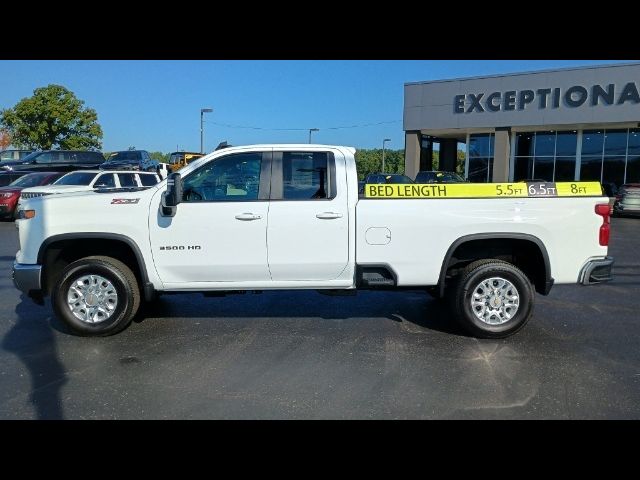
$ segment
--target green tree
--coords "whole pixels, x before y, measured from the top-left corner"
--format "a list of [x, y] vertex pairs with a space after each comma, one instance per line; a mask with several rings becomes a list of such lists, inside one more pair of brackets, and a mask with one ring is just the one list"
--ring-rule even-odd
[[464, 176], [465, 170], [465, 166], [466, 152], [462, 150], [457, 150], [457, 156], [456, 169], [457, 173], [458, 173]]
[[82, 149], [101, 148], [103, 132], [97, 120], [97, 112], [93, 109], [84, 107], [85, 102], [77, 98], [73, 92], [62, 86], [52, 84], [45, 87], [35, 89], [32, 97], [22, 99], [14, 107], [0, 111], [0, 126], [6, 129], [12, 138], [12, 142], [17, 148], [46, 149], [58, 148], [65, 149]]
[[[360, 149], [355, 152], [356, 164], [359, 180], [363, 180], [369, 173], [381, 172], [382, 168], [382, 149]], [[385, 150], [385, 173], [404, 173], [404, 150]]]
[[157, 151], [153, 152], [149, 152], [150, 157], [153, 159], [158, 161], [162, 163], [168, 163], [170, 155], [168, 153], [164, 153]]

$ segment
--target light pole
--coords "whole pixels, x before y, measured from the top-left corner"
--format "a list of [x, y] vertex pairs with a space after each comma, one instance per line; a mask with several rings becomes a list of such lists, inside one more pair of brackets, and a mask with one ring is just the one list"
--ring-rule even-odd
[[312, 128], [310, 129], [309, 130], [309, 142], [307, 143], [311, 144], [312, 132], [317, 132], [320, 130], [317, 128]]
[[213, 109], [209, 108], [202, 108], [200, 111], [200, 122], [201, 144], [200, 153], [204, 153], [204, 135], [203, 122], [204, 113], [209, 113], [213, 112]]
[[383, 140], [382, 151], [382, 172], [380, 173], [384, 173], [385, 171], [385, 146], [386, 142], [390, 142], [391, 140], [387, 138]]

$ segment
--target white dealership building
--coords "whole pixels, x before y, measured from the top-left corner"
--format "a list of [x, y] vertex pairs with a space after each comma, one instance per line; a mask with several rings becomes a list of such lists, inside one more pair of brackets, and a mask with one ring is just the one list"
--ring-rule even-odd
[[531, 179], [550, 181], [597, 180], [607, 184], [640, 183], [640, 63], [633, 63], [531, 72], [404, 84], [405, 173], [413, 179], [419, 170], [432, 170], [434, 146], [439, 152], [439, 170], [456, 170], [457, 150], [465, 150], [464, 175], [474, 182], [517, 181]]

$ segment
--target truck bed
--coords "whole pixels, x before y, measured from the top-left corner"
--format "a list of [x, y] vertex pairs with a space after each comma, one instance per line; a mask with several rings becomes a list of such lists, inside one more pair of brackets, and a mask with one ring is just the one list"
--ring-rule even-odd
[[586, 259], [606, 255], [608, 247], [600, 246], [598, 232], [603, 219], [594, 212], [596, 203], [608, 203], [605, 197], [567, 197], [563, 198], [516, 198], [458, 199], [359, 199], [356, 208], [356, 261], [358, 265], [387, 265], [395, 273], [398, 286], [434, 285], [438, 283], [443, 259], [452, 245], [464, 238], [482, 238], [483, 234], [490, 234], [494, 237], [501, 232], [513, 237], [520, 235], [534, 237], [545, 247], [548, 254], [552, 276], [556, 283], [576, 283], [578, 274]]

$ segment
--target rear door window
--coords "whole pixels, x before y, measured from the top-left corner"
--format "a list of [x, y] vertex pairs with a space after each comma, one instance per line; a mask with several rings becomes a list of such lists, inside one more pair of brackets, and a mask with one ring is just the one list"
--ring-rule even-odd
[[79, 154], [76, 152], [60, 152], [56, 159], [55, 158], [54, 162], [65, 163], [79, 163]]
[[57, 153], [59, 152], [43, 152], [43, 153], [37, 156], [35, 161], [39, 164], [45, 164], [52, 163], [57, 157]]
[[148, 175], [140, 174], [139, 176], [141, 183], [142, 186], [151, 186], [155, 185], [159, 182], [158, 181], [155, 175]]
[[118, 175], [120, 183], [120, 186], [124, 188], [131, 187], [137, 187], [138, 185], [135, 178], [135, 174], [131, 173], [119, 173]]
[[283, 152], [282, 157], [282, 200], [312, 200], [331, 199], [335, 197], [331, 173], [333, 169], [333, 156], [325, 152]]
[[99, 176], [94, 185], [94, 188], [114, 188], [116, 187], [115, 178], [113, 174], [104, 174]]

